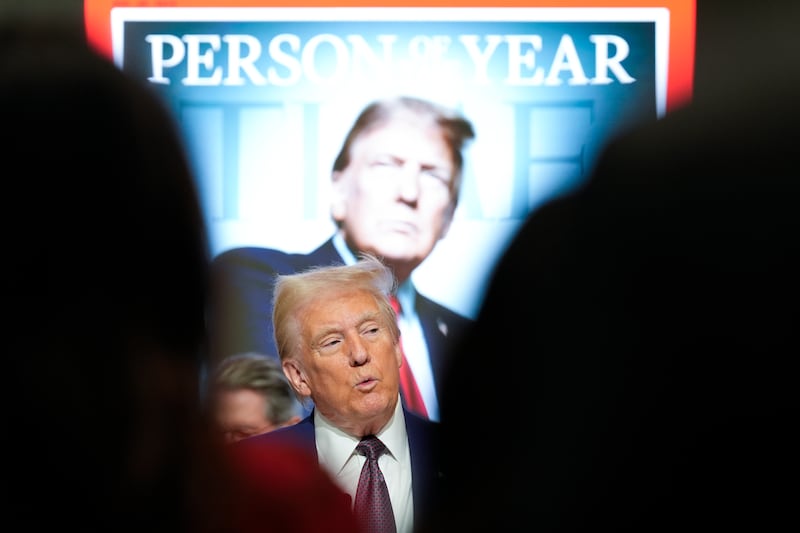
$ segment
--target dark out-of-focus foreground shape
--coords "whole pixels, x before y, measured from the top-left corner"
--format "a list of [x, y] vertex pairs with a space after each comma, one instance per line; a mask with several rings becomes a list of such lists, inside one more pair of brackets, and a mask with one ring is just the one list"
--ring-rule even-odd
[[[800, 188], [797, 132], [800, 116], [796, 2], [767, 2], [743, 10], [741, 3], [701, 2], [698, 8], [697, 90], [692, 104], [622, 136], [607, 148], [586, 187], [533, 213], [499, 263], [473, 330], [468, 334], [448, 376], [442, 409], [444, 445], [452, 458], [450, 504], [428, 524], [430, 532], [445, 524], [457, 531], [514, 531], [521, 523], [529, 531], [676, 531], [686, 529], [796, 530], [800, 441], [795, 430], [800, 410], [796, 373], [798, 277], [800, 270]], [[463, 456], [452, 452], [469, 444], [470, 464], [455, 468]]]
[[[299, 450], [266, 448], [257, 453], [234, 454], [225, 449], [202, 407], [199, 385], [206, 357], [206, 320], [209, 259], [206, 232], [192, 174], [172, 117], [148, 88], [87, 48], [82, 33], [69, 25], [35, 17], [0, 25], [0, 148], [3, 164], [3, 230], [2, 293], [5, 310], [3, 343], [2, 408], [5, 442], [2, 475], [5, 526], [11, 531], [49, 530], [211, 532], [318, 531], [322, 528], [347, 531], [352, 520], [348, 499], [319, 468], [303, 468], [308, 462]], [[313, 511], [305, 508], [306, 497], [316, 502]]]
[[153, 520], [181, 529], [184, 511], [175, 503], [187, 497], [182, 477], [190, 472], [198, 419], [196, 375], [202, 358], [208, 257], [202, 218], [188, 166], [171, 121], [151, 94], [121, 74], [113, 64], [90, 53], [78, 32], [49, 21], [5, 24], [0, 32], [0, 111], [4, 183], [2, 291], [7, 308], [2, 405], [10, 449], [4, 471], [14, 520], [24, 529], [55, 523], [73, 524], [80, 529], [142, 527]]

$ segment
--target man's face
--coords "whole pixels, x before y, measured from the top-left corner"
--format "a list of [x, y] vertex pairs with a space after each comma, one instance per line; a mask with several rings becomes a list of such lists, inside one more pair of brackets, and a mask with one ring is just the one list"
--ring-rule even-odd
[[438, 240], [445, 236], [450, 224], [455, 206], [449, 189], [454, 171], [448, 148], [436, 126], [418, 119], [408, 113], [394, 118], [389, 122], [359, 137], [352, 146], [350, 165], [340, 173], [334, 173], [332, 215], [342, 226], [346, 242], [357, 251], [367, 251], [385, 259], [389, 264], [405, 264], [415, 268], [430, 254]]
[[380, 308], [372, 295], [364, 291], [343, 290], [324, 293], [298, 311], [301, 322], [301, 353], [297, 360], [288, 359], [283, 362], [285, 372], [293, 386], [300, 394], [312, 397], [317, 410], [337, 426], [353, 434], [379, 430], [392, 415], [398, 400], [399, 388], [399, 369], [402, 359], [399, 343], [394, 341], [386, 316], [380, 313]]
[[232, 390], [220, 390], [216, 396], [215, 415], [217, 424], [224, 436], [226, 442], [236, 442], [245, 438], [267, 432], [278, 427], [265, 417], [266, 400], [261, 394], [250, 389], [243, 388]]

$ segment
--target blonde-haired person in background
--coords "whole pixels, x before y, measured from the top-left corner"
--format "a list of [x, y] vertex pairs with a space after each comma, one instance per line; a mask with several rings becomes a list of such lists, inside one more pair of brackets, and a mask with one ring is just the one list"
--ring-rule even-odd
[[279, 362], [274, 358], [255, 352], [227, 356], [216, 368], [212, 378], [211, 389], [212, 407], [215, 421], [227, 442], [236, 442], [242, 439], [296, 423], [302, 418], [300, 405], [284, 374]]

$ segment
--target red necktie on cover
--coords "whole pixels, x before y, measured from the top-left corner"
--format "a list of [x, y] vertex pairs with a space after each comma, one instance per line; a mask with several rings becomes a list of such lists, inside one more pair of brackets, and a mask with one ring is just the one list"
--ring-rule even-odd
[[[402, 339], [400, 345], [403, 356], [402, 365], [400, 369], [400, 385], [401, 393], [407, 409], [425, 418], [428, 418], [427, 410], [418, 386], [402, 347]], [[390, 302], [399, 320], [401, 310], [399, 302], [395, 295], [390, 295]]]
[[392, 506], [385, 480], [378, 464], [378, 459], [386, 450], [385, 446], [374, 434], [363, 438], [355, 449], [367, 458], [362, 468], [357, 489], [354, 507], [354, 511], [358, 520], [362, 527], [361, 533], [396, 533], [396, 526]]

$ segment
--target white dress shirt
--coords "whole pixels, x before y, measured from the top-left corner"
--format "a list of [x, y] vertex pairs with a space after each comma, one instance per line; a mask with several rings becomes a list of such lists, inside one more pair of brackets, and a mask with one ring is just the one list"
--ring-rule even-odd
[[[398, 533], [411, 533], [413, 529], [413, 509], [412, 478], [410, 452], [401, 402], [399, 398], [394, 414], [386, 426], [376, 435], [384, 444], [388, 451], [379, 458], [379, 466], [385, 478], [395, 518]], [[360, 439], [351, 436], [333, 426], [319, 411], [315, 410], [314, 420], [316, 445], [320, 463], [342, 489], [351, 496], [351, 502], [354, 502], [362, 467], [366, 461], [365, 457], [355, 451]]]

